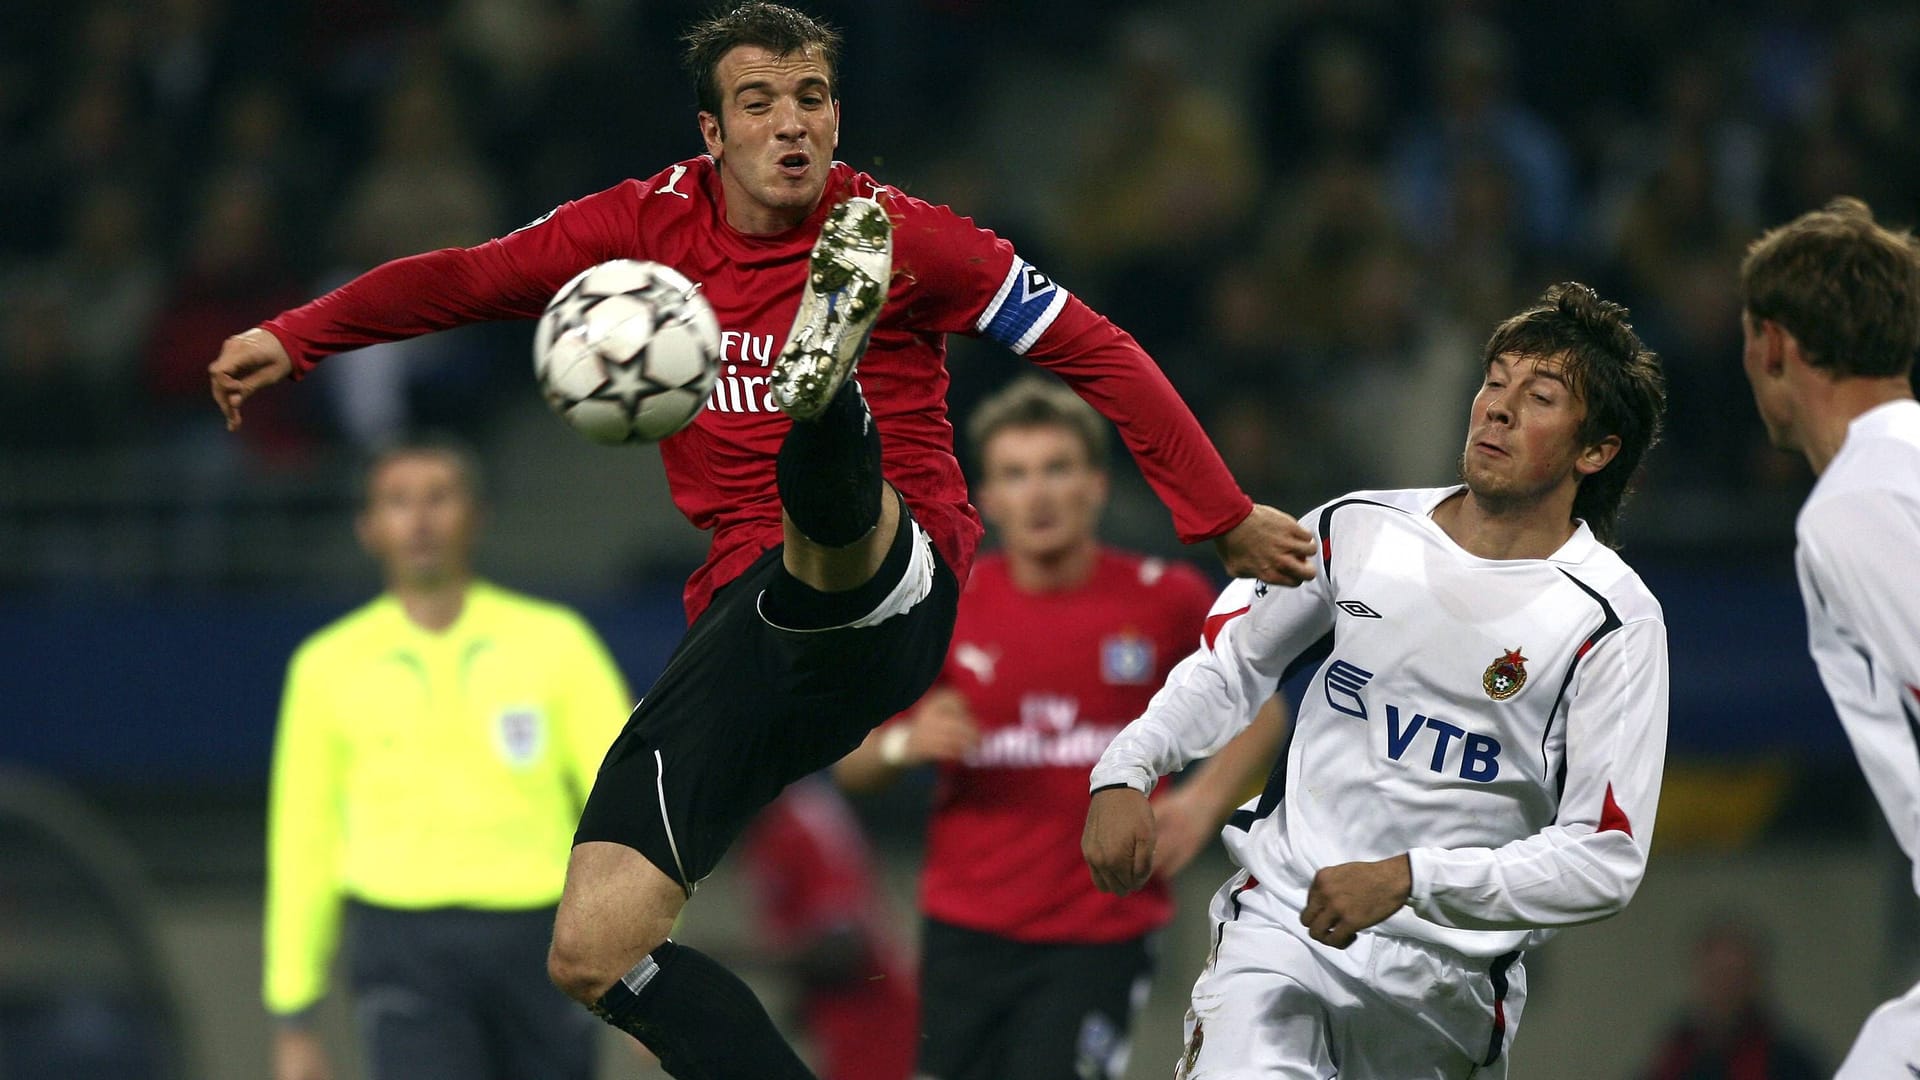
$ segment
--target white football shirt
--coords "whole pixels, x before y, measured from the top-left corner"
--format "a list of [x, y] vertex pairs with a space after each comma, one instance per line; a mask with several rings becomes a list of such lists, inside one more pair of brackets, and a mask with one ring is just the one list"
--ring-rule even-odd
[[1455, 488], [1356, 493], [1315, 509], [1301, 521], [1319, 537], [1318, 578], [1292, 590], [1241, 579], [1229, 585], [1212, 610], [1201, 648], [1176, 667], [1145, 713], [1116, 738], [1092, 774], [1092, 787], [1121, 783], [1149, 791], [1158, 778], [1224, 746], [1295, 667], [1314, 666], [1285, 751], [1263, 795], [1237, 813], [1222, 835], [1236, 861], [1297, 911], [1318, 868], [1409, 853], [1414, 881], [1410, 903], [1375, 929], [1487, 958], [1540, 942], [1556, 927], [1597, 920], [1622, 909], [1643, 876], [1664, 764], [1668, 703], [1667, 639], [1659, 605], [1637, 576], [1583, 524], [1550, 559], [1487, 560], [1462, 550], [1429, 515]]
[[1914, 886], [1920, 892], [1920, 404], [1910, 399], [1883, 404], [1853, 419], [1843, 445], [1818, 480], [1798, 517], [1796, 564], [1808, 620], [1810, 649], [1834, 706], [1869, 783], [1903, 851], [1915, 861]]

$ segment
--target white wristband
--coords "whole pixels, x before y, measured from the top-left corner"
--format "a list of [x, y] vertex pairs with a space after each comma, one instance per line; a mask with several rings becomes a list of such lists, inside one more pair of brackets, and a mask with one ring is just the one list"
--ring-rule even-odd
[[890, 727], [882, 734], [878, 743], [878, 754], [883, 763], [892, 767], [904, 767], [907, 763], [907, 746], [911, 733], [910, 725], [906, 723], [899, 723]]

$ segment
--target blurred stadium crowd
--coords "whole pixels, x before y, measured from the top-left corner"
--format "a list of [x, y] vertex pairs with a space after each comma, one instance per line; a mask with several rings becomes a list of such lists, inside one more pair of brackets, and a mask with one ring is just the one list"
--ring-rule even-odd
[[[1860, 195], [1896, 227], [1920, 218], [1920, 10], [1911, 0], [1652, 0], [1551, 4], [1490, 0], [1193, 0], [1176, 6], [1064, 0], [807, 0], [844, 31], [842, 159], [1001, 232], [1030, 260], [1139, 337], [1190, 401], [1252, 495], [1296, 512], [1350, 488], [1446, 483], [1487, 329], [1550, 282], [1572, 277], [1627, 305], [1672, 381], [1669, 431], [1624, 522], [1631, 557], [1655, 582], [1674, 628], [1675, 718], [1655, 889], [1627, 917], [1557, 945], [1569, 1009], [1531, 1018], [1539, 1061], [1591, 1040], [1591, 1001], [1627, 1033], [1604, 1068], [1651, 1045], [1675, 983], [1696, 914], [1721, 894], [1755, 906], [1793, 976], [1792, 1017], [1840, 1047], [1879, 993], [1859, 969], [1911, 965], [1915, 915], [1845, 745], [1813, 682], [1787, 558], [1806, 467], [1767, 447], [1741, 372], [1736, 266], [1750, 238], [1841, 193]], [[490, 571], [507, 583], [598, 602], [590, 612], [639, 686], [681, 627], [676, 591], [700, 544], [644, 558], [589, 558], [588, 548], [675, 529], [660, 486], [542, 414], [527, 360], [530, 325], [479, 328], [331, 359], [306, 386], [257, 398], [239, 438], [223, 432], [203, 374], [223, 338], [385, 259], [502, 234], [564, 200], [651, 173], [701, 150], [674, 37], [706, 4], [669, 0], [7, 0], [0, 63], [0, 653], [9, 658], [0, 754], [94, 781], [164, 881], [216, 880], [249, 898], [170, 914], [174, 946], [218, 922], [223, 961], [184, 965], [201, 986], [203, 1039], [252, 1076], [267, 1036], [249, 1009], [257, 917], [259, 790], [280, 666], [295, 640], [371, 588], [349, 530], [361, 452], [409, 428], [449, 429], [475, 442], [499, 483]], [[1025, 365], [993, 347], [954, 341], [955, 417]], [[1163, 509], [1122, 482], [1107, 532], [1131, 548], [1171, 547]], [[1171, 1016], [1142, 1027], [1175, 1039], [1186, 970], [1176, 961]], [[195, 819], [188, 794], [241, 792]], [[70, 890], [47, 887], [45, 911], [70, 908]], [[72, 956], [46, 948], [45, 970], [74, 968]], [[29, 916], [14, 935], [49, 935]]]
[[[1779, 527], [1805, 478], [1798, 462], [1767, 451], [1740, 375], [1735, 266], [1748, 238], [1841, 192], [1865, 196], [1886, 221], [1912, 222], [1920, 195], [1920, 7], [1894, 2], [1525, 4], [1472, 0], [1341, 0], [1187, 5], [1179, 16], [1070, 0], [1036, 8], [1009, 0], [814, 4], [847, 32], [841, 158], [975, 216], [1141, 339], [1183, 389], [1251, 492], [1295, 510], [1352, 487], [1442, 481], [1486, 327], [1551, 281], [1575, 277], [1624, 302], [1670, 367], [1673, 423], [1644, 484], [1658, 510], [1628, 517], [1635, 543], [1721, 551], [1788, 540]], [[223, 493], [313, 470], [409, 426], [454, 427], [487, 448], [501, 412], [532, 407], [523, 327], [473, 331], [380, 350], [323, 367], [319, 392], [269, 394], [236, 441], [221, 434], [203, 375], [222, 338], [389, 257], [496, 236], [565, 199], [655, 171], [700, 149], [674, 39], [696, 5], [628, 0], [351, 0], [247, 4], [224, 0], [14, 2], [0, 63], [0, 444], [19, 522], [92, 515], [85, 492], [159, 485], [200, 492], [217, 520]], [[1017, 362], [963, 345], [956, 351], [956, 408], [989, 389]]]

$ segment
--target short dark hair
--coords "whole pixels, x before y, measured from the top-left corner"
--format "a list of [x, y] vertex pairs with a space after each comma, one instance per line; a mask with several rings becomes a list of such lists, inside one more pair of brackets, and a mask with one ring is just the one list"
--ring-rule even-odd
[[1627, 308], [1602, 299], [1588, 286], [1566, 281], [1549, 287], [1535, 304], [1496, 326], [1484, 350], [1483, 371], [1502, 355], [1562, 360], [1562, 376], [1586, 409], [1578, 436], [1582, 446], [1593, 446], [1612, 434], [1620, 439], [1620, 450], [1603, 469], [1582, 479], [1575, 497], [1573, 515], [1585, 520], [1596, 537], [1610, 547], [1618, 547], [1618, 515], [1645, 453], [1659, 440], [1666, 400], [1665, 378], [1658, 356], [1643, 344], [1628, 321]]
[[369, 455], [360, 479], [360, 505], [365, 508], [370, 503], [374, 478], [388, 465], [401, 459], [417, 457], [434, 457], [450, 461], [475, 505], [485, 502], [485, 479], [478, 455], [468, 443], [456, 437], [438, 432], [400, 437], [382, 444]]
[[733, 49], [742, 46], [759, 46], [781, 57], [807, 51], [813, 52], [828, 71], [828, 92], [837, 98], [837, 64], [842, 39], [832, 27], [795, 9], [774, 3], [754, 2], [738, 6], [695, 23], [682, 35], [683, 63], [694, 84], [698, 110], [721, 117], [723, 94], [717, 80], [717, 67], [722, 58]]
[[984, 469], [986, 448], [990, 440], [1001, 431], [1014, 428], [1055, 427], [1067, 430], [1081, 440], [1093, 468], [1107, 468], [1110, 439], [1106, 420], [1075, 392], [1057, 380], [1038, 374], [1026, 374], [1015, 379], [980, 403], [967, 421], [967, 431], [977, 469]]
[[1749, 316], [1774, 321], [1794, 335], [1809, 362], [1843, 376], [1891, 377], [1909, 374], [1920, 346], [1920, 251], [1911, 232], [1893, 230], [1876, 223], [1869, 205], [1857, 198], [1842, 197], [1762, 235], [1749, 248], [1741, 267], [1742, 303]]

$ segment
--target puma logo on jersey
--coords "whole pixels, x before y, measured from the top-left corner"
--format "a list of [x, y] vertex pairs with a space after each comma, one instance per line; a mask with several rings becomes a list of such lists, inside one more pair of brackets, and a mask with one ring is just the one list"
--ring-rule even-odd
[[982, 685], [994, 682], [997, 657], [986, 649], [973, 643], [960, 643], [954, 649], [953, 660], [956, 665], [971, 673]]
[[538, 217], [511, 231], [515, 233], [533, 228], [544, 223], [552, 218], [556, 214], [559, 207], [556, 206]]
[[654, 194], [669, 194], [677, 196], [683, 199], [690, 200], [690, 194], [677, 190], [677, 185], [688, 171], [685, 165], [676, 164], [672, 168], [670, 177], [666, 185], [656, 190]]

